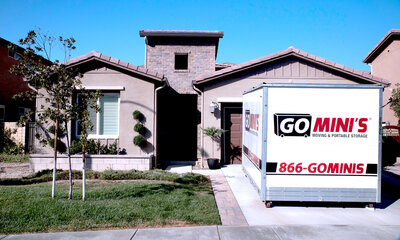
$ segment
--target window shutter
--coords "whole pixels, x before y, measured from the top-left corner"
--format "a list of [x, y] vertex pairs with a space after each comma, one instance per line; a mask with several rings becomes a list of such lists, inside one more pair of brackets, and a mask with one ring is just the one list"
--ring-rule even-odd
[[119, 94], [104, 94], [104, 96], [99, 100], [100, 104], [101, 111], [99, 115], [100, 117], [99, 130], [99, 134], [102, 135], [118, 135], [118, 114], [119, 116], [118, 110]]

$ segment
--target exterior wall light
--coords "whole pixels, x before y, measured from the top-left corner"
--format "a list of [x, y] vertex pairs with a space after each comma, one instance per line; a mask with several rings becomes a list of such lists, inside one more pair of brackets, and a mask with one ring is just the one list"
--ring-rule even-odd
[[212, 102], [209, 107], [210, 108], [210, 112], [213, 113], [215, 112], [216, 111], [214, 110], [219, 108], [219, 106], [216, 102]]

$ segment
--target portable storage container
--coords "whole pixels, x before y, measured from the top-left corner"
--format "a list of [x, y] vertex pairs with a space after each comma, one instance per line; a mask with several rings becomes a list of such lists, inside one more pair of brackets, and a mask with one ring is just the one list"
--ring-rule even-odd
[[352, 85], [264, 84], [243, 93], [243, 141], [242, 166], [244, 171], [258, 191], [262, 201], [315, 201], [338, 202], [358, 202], [375, 203], [381, 201], [381, 127], [382, 85]]

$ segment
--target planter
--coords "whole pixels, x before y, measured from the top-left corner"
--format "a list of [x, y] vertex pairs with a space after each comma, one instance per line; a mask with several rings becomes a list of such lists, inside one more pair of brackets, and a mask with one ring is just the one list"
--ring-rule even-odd
[[220, 160], [217, 158], [208, 158], [207, 161], [208, 165], [210, 169], [219, 169], [220, 167]]

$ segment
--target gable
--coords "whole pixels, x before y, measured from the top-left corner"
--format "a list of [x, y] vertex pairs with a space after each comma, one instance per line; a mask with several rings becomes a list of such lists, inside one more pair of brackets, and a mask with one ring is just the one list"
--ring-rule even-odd
[[194, 83], [196, 86], [200, 87], [211, 84], [224, 79], [231, 79], [239, 76], [254, 77], [256, 74], [258, 78], [267, 79], [306, 79], [310, 80], [317, 79], [331, 79], [351, 81], [351, 84], [357, 83], [362, 84], [380, 84], [386, 86], [390, 84], [381, 79], [371, 75], [369, 72], [356, 70], [334, 62], [315, 56], [291, 47], [280, 52], [256, 59], [217, 71], [212, 73], [199, 76]]
[[310, 79], [343, 80], [348, 80], [353, 81], [359, 83], [367, 83], [353, 77], [347, 76], [344, 74], [326, 67], [321, 66], [299, 58], [293, 56], [276, 61], [272, 63], [261, 66], [255, 69], [249, 70], [246, 74], [249, 78], [272, 79], [303, 79], [305, 78]]

